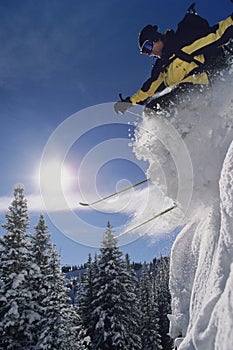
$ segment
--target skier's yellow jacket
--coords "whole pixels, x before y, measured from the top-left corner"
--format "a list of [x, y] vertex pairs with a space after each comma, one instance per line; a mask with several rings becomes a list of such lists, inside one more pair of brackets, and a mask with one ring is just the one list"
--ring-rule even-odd
[[[166, 58], [157, 59], [156, 63], [152, 70], [151, 77], [143, 84], [142, 88], [135, 93], [130, 99], [133, 105], [145, 101], [146, 99], [164, 88], [175, 86], [182, 83], [203, 84], [208, 84], [209, 82], [208, 76], [204, 69], [200, 70], [200, 66], [204, 66], [206, 59], [206, 52], [214, 47], [220, 47], [227, 42], [233, 37], [233, 14], [227, 18], [219, 22], [214, 26], [212, 28], [211, 32], [187, 45], [180, 48], [178, 52], [171, 51], [166, 56]], [[166, 44], [164, 48], [165, 49], [167, 44]]]

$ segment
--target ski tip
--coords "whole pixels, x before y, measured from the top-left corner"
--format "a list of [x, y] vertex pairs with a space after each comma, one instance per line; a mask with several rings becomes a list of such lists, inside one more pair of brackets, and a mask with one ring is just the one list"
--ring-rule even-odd
[[84, 206], [89, 206], [89, 204], [88, 203], [80, 202], [79, 201], [79, 205]]

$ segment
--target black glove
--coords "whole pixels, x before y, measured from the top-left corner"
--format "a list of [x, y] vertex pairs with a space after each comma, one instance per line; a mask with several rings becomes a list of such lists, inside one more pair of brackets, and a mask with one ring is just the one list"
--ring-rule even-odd
[[116, 114], [121, 114], [123, 115], [132, 105], [132, 101], [131, 103], [130, 97], [128, 97], [124, 99], [123, 99], [121, 94], [119, 94], [121, 101], [116, 102], [114, 105], [114, 109]]

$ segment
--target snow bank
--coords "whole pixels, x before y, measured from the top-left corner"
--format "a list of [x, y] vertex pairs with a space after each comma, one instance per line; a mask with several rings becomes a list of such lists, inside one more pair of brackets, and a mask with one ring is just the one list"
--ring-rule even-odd
[[[169, 113], [147, 114], [137, 126], [136, 139], [133, 148], [136, 156], [149, 162], [147, 175], [163, 192], [165, 197], [170, 197], [177, 201], [182, 209], [184, 214], [183, 218], [184, 228], [178, 236], [173, 246], [171, 254], [171, 264], [170, 285], [172, 297], [172, 313], [169, 317], [170, 321], [170, 334], [175, 340], [175, 347], [181, 350], [231, 350], [233, 346], [233, 207], [233, 113], [232, 78], [233, 68], [223, 73], [210, 90], [197, 95], [187, 96], [187, 100]], [[161, 229], [157, 221], [154, 228], [154, 231]], [[169, 225], [170, 216], [167, 220]]]
[[186, 232], [182, 232], [173, 246], [171, 257], [171, 273], [170, 284], [172, 296], [172, 311], [170, 332], [172, 337], [184, 337], [183, 341], [180, 340], [179, 350], [189, 349], [222, 350], [231, 350], [233, 342], [233, 294], [233, 185], [233, 144], [232, 142], [226, 157], [221, 174], [220, 185], [220, 203], [212, 206], [209, 210], [207, 215], [203, 217], [199, 224], [195, 222], [186, 228]]

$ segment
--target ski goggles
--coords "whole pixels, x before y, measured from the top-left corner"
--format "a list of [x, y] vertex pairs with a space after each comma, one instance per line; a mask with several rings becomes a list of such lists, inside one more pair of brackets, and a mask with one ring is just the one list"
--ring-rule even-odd
[[141, 54], [147, 54], [147, 55], [151, 54], [152, 50], [153, 50], [154, 42], [155, 41], [147, 40], [143, 43], [143, 44], [140, 51]]

